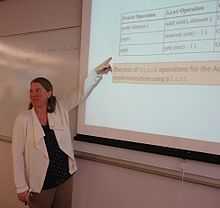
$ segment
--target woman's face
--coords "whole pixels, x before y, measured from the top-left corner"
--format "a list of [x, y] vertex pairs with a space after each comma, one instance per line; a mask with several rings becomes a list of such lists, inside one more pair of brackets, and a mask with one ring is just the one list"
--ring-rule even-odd
[[51, 95], [51, 91], [47, 92], [40, 83], [34, 82], [32, 84], [31, 82], [30, 91], [30, 99], [32, 104], [34, 108], [45, 107], [47, 107], [48, 101], [48, 99]]

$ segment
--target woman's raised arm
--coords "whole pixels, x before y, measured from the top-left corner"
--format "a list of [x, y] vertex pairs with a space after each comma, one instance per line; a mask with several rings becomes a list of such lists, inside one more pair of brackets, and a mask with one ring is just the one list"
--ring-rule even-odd
[[106, 74], [110, 71], [112, 71], [112, 68], [110, 64], [108, 63], [110, 62], [112, 58], [111, 57], [109, 58], [101, 64], [96, 67], [93, 71], [91, 71], [85, 81], [84, 86], [84, 92], [80, 92], [76, 91], [71, 94], [73, 95], [67, 96], [69, 97], [63, 99], [62, 101], [62, 105], [66, 108], [65, 109], [69, 111], [75, 108], [80, 104], [86, 100], [87, 98], [95, 88], [100, 82], [102, 79], [104, 74]]

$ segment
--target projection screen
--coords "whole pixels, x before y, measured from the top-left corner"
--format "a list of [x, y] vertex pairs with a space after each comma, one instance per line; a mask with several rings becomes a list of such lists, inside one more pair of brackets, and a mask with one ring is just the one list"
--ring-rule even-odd
[[87, 74], [108, 57], [112, 57], [113, 73], [106, 75], [84, 104], [79, 107], [78, 133], [109, 139], [114, 139], [194, 151], [220, 155], [220, 132], [219, 128], [220, 120], [220, 27], [220, 1], [214, 0], [203, 1], [199, 0], [184, 0], [180, 1], [174, 0], [114, 0], [110, 1], [100, 0], [83, 0], [83, 11], [81, 43], [81, 70], [80, 85], [83, 89], [84, 78]]

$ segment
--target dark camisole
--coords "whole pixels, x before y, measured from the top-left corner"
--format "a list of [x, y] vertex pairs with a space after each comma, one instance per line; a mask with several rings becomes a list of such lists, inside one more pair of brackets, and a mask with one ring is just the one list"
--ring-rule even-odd
[[62, 183], [66, 180], [71, 176], [69, 172], [68, 163], [68, 157], [60, 148], [57, 142], [57, 140], [55, 134], [53, 130], [49, 128], [49, 124], [42, 126], [45, 134], [44, 139], [46, 145], [49, 158], [49, 164], [42, 190], [53, 188]]

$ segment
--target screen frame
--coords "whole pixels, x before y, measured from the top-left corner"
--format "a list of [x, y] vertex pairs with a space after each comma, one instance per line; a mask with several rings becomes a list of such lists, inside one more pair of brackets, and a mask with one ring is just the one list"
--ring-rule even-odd
[[82, 134], [77, 134], [74, 138], [75, 141], [85, 142], [90, 143], [108, 146], [113, 147], [120, 148], [137, 151], [149, 153], [152, 153], [160, 155], [169, 156], [179, 158], [186, 160], [186, 159], [191, 160], [210, 163], [219, 165], [220, 163], [220, 155], [207, 153], [203, 152], [193, 151], [185, 149], [180, 149], [174, 148], [155, 145], [139, 143], [135, 142], [128, 141], [124, 141], [117, 139], [112, 139]]
[[[217, 164], [220, 164], [220, 155], [217, 146], [219, 146], [219, 143], [212, 142], [200, 141], [188, 139], [189, 144], [185, 145], [185, 142], [180, 142], [180, 145], [172, 146], [172, 143], [177, 137], [173, 137], [161, 135], [157, 135], [147, 134], [150, 140], [145, 143], [141, 142], [132, 141], [132, 135], [127, 139], [123, 137], [123, 130], [118, 130], [116, 131], [120, 136], [115, 135], [107, 138], [104, 134], [100, 134], [100, 128], [91, 126], [85, 126], [84, 122], [85, 114], [85, 102], [79, 106], [78, 112], [77, 133], [75, 140], [78, 141], [93, 143], [122, 148], [136, 150], [138, 151], [154, 153], [162, 155], [172, 156], [180, 158], [200, 161]], [[82, 16], [81, 39], [80, 66], [80, 84], [79, 86], [80, 92], [83, 92], [84, 81], [88, 73], [88, 63], [89, 51], [88, 47], [90, 42], [89, 36], [90, 32], [90, 21], [92, 0], [82, 0]], [[165, 141], [159, 142], [154, 143], [154, 140], [161, 141], [160, 136], [166, 137]], [[98, 132], [98, 136], [90, 133], [91, 129]], [[208, 151], [210, 147], [209, 148], [209, 143], [213, 149], [214, 148], [213, 152]], [[185, 141], [185, 138], [177, 138], [181, 141]], [[193, 144], [198, 143], [191, 149], [191, 144], [195, 145]], [[84, 129], [84, 132], [81, 130]]]

